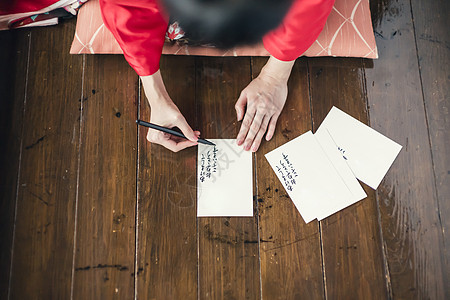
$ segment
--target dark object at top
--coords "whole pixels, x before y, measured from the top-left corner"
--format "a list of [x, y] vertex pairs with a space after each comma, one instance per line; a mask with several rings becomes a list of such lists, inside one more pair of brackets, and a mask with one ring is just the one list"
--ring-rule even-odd
[[164, 0], [162, 1], [172, 20], [176, 20], [186, 33], [186, 38], [198, 44], [210, 44], [222, 48], [230, 48], [239, 45], [247, 45], [259, 42], [264, 35], [271, 30], [276, 28], [282, 21], [293, 1], [291, 0], [177, 0]]

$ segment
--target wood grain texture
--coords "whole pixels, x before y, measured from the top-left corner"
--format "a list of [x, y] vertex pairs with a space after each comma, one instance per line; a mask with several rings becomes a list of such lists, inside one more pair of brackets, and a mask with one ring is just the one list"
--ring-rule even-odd
[[37, 29], [31, 30], [31, 44], [24, 113], [24, 123], [21, 165], [18, 194], [10, 296], [14, 299], [66, 299], [70, 297], [75, 209], [77, 181], [77, 160], [80, 107], [79, 102], [82, 78], [82, 57], [68, 55], [71, 38], [71, 33], [75, 28], [75, 22], [68, 22], [49, 30]]
[[29, 30], [23, 31], [4, 31], [0, 32], [0, 45], [8, 45], [0, 47], [0, 70], [9, 70], [9, 72], [3, 71], [0, 72], [0, 108], [0, 176], [0, 299], [6, 299], [8, 295], [12, 245], [14, 225], [15, 208], [20, 155], [20, 146], [22, 134], [22, 125], [25, 94], [26, 79], [30, 37]]
[[82, 111], [78, 208], [74, 270], [73, 299], [134, 299], [134, 282], [133, 278], [135, 262], [135, 222], [137, 147], [137, 128], [136, 123], [138, 95], [138, 77], [121, 56], [87, 56], [86, 61], [82, 101]]
[[[373, 61], [364, 60], [364, 70], [359, 59], [301, 59], [296, 63], [289, 84], [289, 98], [272, 141], [263, 143], [254, 160], [255, 218], [196, 218], [196, 148], [188, 149], [176, 154], [146, 141], [146, 129], [137, 129], [134, 121], [140, 104], [142, 120], [148, 118], [149, 110], [138, 83], [138, 77], [121, 56], [81, 56], [68, 54], [75, 27], [75, 19], [54, 27], [0, 32], [0, 299], [30, 299], [72, 299], [94, 299], [217, 299], [449, 299], [449, 172], [448, 68], [449, 62], [448, 1], [371, 0], [380, 59]], [[404, 146], [375, 195], [368, 188], [369, 198], [319, 223], [305, 225], [263, 155], [305, 131], [317, 128], [333, 103], [366, 123], [369, 112], [371, 127]], [[260, 70], [266, 58], [233, 58], [163, 57], [161, 66], [167, 89], [192, 126], [206, 138], [235, 138], [240, 126], [235, 120], [234, 104], [240, 92]], [[368, 98], [368, 113], [363, 99]]]
[[[137, 257], [138, 261], [137, 282], [137, 298], [142, 299], [197, 299], [197, 229], [196, 206], [196, 165], [197, 147], [186, 149], [178, 153], [174, 153], [161, 146], [149, 143], [146, 139], [148, 129], [140, 126], [139, 130], [138, 221], [138, 244]], [[191, 57], [163, 57], [161, 63], [161, 71], [168, 93], [193, 128], [196, 124], [195, 67], [195, 59]], [[140, 108], [140, 119], [150, 121], [150, 110], [146, 99], [142, 93]]]
[[[261, 270], [262, 284], [262, 298], [267, 299], [324, 299], [322, 268], [322, 262], [318, 221], [313, 221], [306, 225], [264, 156], [267, 153], [311, 129], [310, 103], [306, 60], [302, 59], [294, 65], [288, 85], [288, 97], [282, 113], [278, 121], [274, 137], [269, 142], [263, 141], [261, 146], [256, 155], [257, 195], [259, 213]], [[267, 58], [253, 58], [252, 70], [253, 77], [257, 77]]]
[[[199, 298], [204, 299], [256, 299], [260, 297], [260, 276], [259, 272], [257, 219], [256, 215], [252, 218], [199, 218], [198, 223], [199, 253]], [[202, 58], [197, 60], [196, 93], [198, 104], [197, 118], [198, 122], [198, 128], [204, 138], [225, 138], [232, 139], [236, 138], [240, 125], [236, 120], [234, 105], [241, 91], [251, 81], [250, 59], [244, 57], [232, 58]]]
[[438, 213], [439, 209], [436, 193], [426, 116], [424, 109], [422, 89], [412, 21], [410, 2], [404, 0], [396, 2], [383, 1], [373, 2], [372, 9], [380, 59], [375, 61], [373, 69], [365, 68], [371, 127], [401, 144], [403, 148], [377, 191], [377, 195], [380, 209], [383, 241], [386, 251], [387, 261], [392, 289], [391, 294], [396, 299], [445, 299], [445, 290], [443, 276], [444, 271], [442, 230]]
[[[379, 230], [377, 206], [374, 192], [365, 185], [367, 198], [321, 221], [324, 264], [327, 297], [331, 299], [384, 299], [387, 295], [383, 266], [384, 266]], [[312, 106], [313, 126], [315, 132], [333, 105], [364, 123], [368, 124], [363, 64], [360, 59], [336, 59], [324, 58], [309, 60]]]
[[450, 104], [450, 73], [449, 69], [450, 63], [450, 21], [449, 17], [450, 9], [450, 1], [435, 0], [431, 1], [421, 1], [413, 0], [411, 2], [418, 56], [420, 74], [430, 138], [434, 173], [435, 177], [439, 216], [444, 237], [444, 261], [443, 268], [447, 271], [443, 280], [446, 285], [445, 289], [446, 293], [445, 297], [450, 300], [450, 190], [450, 118], [449, 114]]

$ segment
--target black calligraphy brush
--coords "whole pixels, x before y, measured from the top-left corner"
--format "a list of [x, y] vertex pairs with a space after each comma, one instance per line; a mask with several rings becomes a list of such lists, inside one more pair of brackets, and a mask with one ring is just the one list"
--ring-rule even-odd
[[[147, 127], [164, 132], [175, 136], [187, 139], [187, 137], [181, 133], [171, 129], [151, 123], [140, 120], [136, 120], [136, 123], [139, 125]], [[198, 142], [200, 143], [208, 145], [215, 146], [215, 144], [211, 142], [204, 139], [200, 139], [199, 137]]]

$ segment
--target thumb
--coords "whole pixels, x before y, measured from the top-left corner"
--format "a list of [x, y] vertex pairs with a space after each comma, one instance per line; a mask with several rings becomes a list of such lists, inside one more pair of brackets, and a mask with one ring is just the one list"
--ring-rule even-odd
[[243, 119], [246, 105], [247, 103], [247, 98], [246, 93], [242, 92], [241, 92], [240, 96], [237, 101], [235, 105], [235, 108], [237, 116], [237, 120], [239, 121]]
[[174, 125], [179, 128], [182, 132], [190, 141], [194, 141], [195, 142], [199, 139], [193, 130], [186, 121], [184, 117], [182, 115], [181, 117], [177, 119], [176, 123]]

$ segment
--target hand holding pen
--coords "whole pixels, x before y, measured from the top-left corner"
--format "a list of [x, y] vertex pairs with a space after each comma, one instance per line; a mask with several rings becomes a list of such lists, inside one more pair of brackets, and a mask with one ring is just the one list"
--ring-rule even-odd
[[[150, 128], [147, 134], [147, 139], [149, 142], [159, 144], [172, 151], [177, 152], [183, 149], [197, 145], [199, 141], [200, 132], [192, 129], [183, 115], [168, 94], [163, 83], [159, 69], [157, 72], [152, 75], [140, 77], [142, 82], [147, 99], [150, 106], [150, 115], [149, 122], [139, 123]], [[170, 133], [167, 130], [175, 127], [181, 131], [182, 137], [178, 131]], [[145, 124], [152, 124], [162, 127], [155, 130], [151, 127]]]
[[[136, 123], [139, 125], [154, 129], [164, 133], [169, 134], [178, 138], [188, 140], [187, 137], [183, 134], [179, 132], [169, 128], [161, 126], [151, 123], [140, 120], [136, 120]], [[197, 142], [200, 143], [214, 146], [215, 144], [206, 140], [202, 139], [198, 138], [198, 135], [197, 138]], [[176, 148], [175, 150], [168, 148], [171, 150], [175, 152], [177, 152]], [[196, 133], [201, 133], [197, 131]]]

